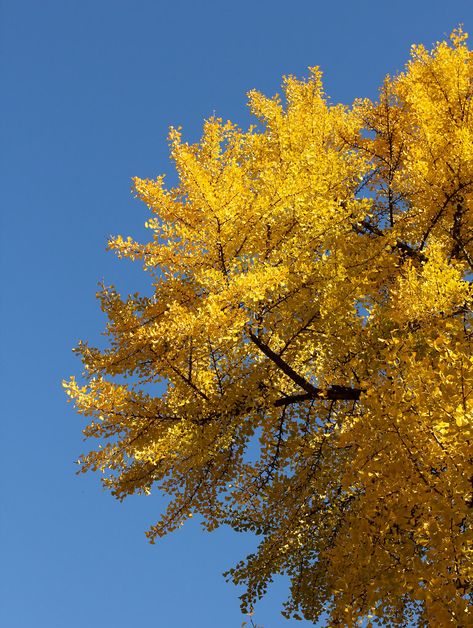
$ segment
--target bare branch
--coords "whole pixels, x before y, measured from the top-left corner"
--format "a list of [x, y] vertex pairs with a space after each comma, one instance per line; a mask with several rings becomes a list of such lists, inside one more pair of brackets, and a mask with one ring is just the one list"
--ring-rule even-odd
[[355, 400], [359, 399], [362, 390], [349, 387], [334, 385], [325, 389], [317, 388], [294, 370], [281, 356], [276, 353], [258, 337], [249, 331], [249, 337], [260, 350], [286, 375], [296, 384], [306, 391], [306, 394], [291, 395], [277, 400], [275, 406], [286, 406], [291, 404], [314, 399], [349, 400]]

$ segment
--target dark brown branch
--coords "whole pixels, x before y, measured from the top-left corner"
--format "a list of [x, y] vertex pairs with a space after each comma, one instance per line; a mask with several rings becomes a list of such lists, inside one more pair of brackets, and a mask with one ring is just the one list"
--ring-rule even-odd
[[453, 219], [452, 235], [454, 242], [452, 249], [451, 256], [453, 258], [457, 258], [462, 248], [461, 236], [462, 218], [464, 210], [463, 203], [463, 199], [460, 197], [457, 204]]
[[355, 400], [359, 399], [362, 390], [349, 387], [335, 385], [324, 389], [317, 388], [299, 374], [279, 355], [273, 351], [259, 338], [251, 332], [249, 332], [249, 337], [260, 350], [286, 375], [301, 388], [306, 391], [306, 394], [291, 395], [280, 399], [275, 402], [275, 406], [284, 406], [303, 401], [318, 399], [345, 400]]
[[313, 321], [320, 317], [320, 313], [318, 309], [312, 316], [311, 316], [304, 325], [300, 328], [286, 341], [284, 346], [279, 354], [282, 355], [286, 351], [289, 346], [300, 334], [304, 332], [309, 328]]
[[352, 400], [354, 401], [359, 400], [362, 390], [349, 387], [333, 385], [325, 389], [316, 388], [317, 392], [316, 396], [309, 393], [290, 395], [277, 400], [274, 405], [277, 407], [285, 406], [300, 402], [312, 400], [315, 398], [333, 400]]
[[167, 364], [176, 375], [177, 375], [188, 385], [202, 398], [208, 401], [208, 396], [202, 391], [186, 376], [178, 369], [168, 360], [166, 360]]
[[283, 373], [287, 375], [290, 379], [313, 397], [317, 396], [320, 391], [303, 377], [296, 372], [289, 364], [273, 351], [259, 338], [250, 331], [249, 336], [256, 346], [273, 362], [278, 366]]
[[434, 228], [440, 219], [442, 215], [447, 208], [450, 203], [454, 201], [457, 196], [460, 206], [462, 202], [462, 197], [460, 196], [460, 192], [471, 185], [473, 181], [470, 181], [459, 185], [457, 189], [452, 192], [451, 194], [447, 195], [443, 204], [440, 208], [424, 234], [420, 247], [421, 251], [425, 246], [428, 238], [431, 232]]
[[221, 224], [218, 218], [216, 218], [217, 224], [217, 230], [218, 236], [217, 243], [217, 248], [221, 269], [227, 283], [227, 285], [229, 280], [228, 275], [228, 270], [226, 265], [224, 251], [223, 246], [221, 240]]
[[[423, 262], [427, 262], [427, 256], [420, 251], [414, 248], [410, 245], [397, 239], [393, 246], [393, 248], [397, 249], [405, 255], [419, 260]], [[353, 229], [358, 233], [363, 234], [366, 232], [381, 237], [385, 237], [386, 233], [375, 225], [366, 220], [364, 220], [353, 225]]]

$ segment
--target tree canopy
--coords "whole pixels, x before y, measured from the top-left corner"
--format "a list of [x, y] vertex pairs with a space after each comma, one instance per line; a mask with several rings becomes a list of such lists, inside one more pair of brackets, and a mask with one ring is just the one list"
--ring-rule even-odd
[[260, 535], [259, 549], [228, 572], [228, 578], [247, 587], [241, 605], [248, 612], [276, 573], [290, 577], [290, 594], [283, 614], [317, 621], [324, 613], [329, 625], [353, 626], [368, 618], [372, 625], [471, 626], [473, 607], [473, 449], [472, 275], [473, 271], [473, 57], [461, 28], [431, 50], [415, 45], [404, 72], [383, 82], [378, 101], [356, 100], [350, 107], [331, 103], [324, 94], [319, 68], [311, 68], [308, 80], [285, 77], [282, 98], [249, 92], [250, 109], [260, 122], [245, 131], [216, 117], [205, 121], [200, 143], [186, 144], [179, 129], [170, 129], [170, 146], [180, 182], [168, 190], [163, 179], [134, 179], [135, 192], [151, 209], [149, 243], [117, 236], [109, 244], [119, 257], [141, 261], [151, 278], [152, 296], [121, 296], [114, 287], [103, 287], [97, 296], [108, 319], [105, 350], [79, 343], [86, 380], [65, 385], [79, 412], [91, 419], [83, 433], [101, 444], [80, 458], [81, 470], [101, 471], [104, 484], [118, 499], [157, 488], [170, 496], [169, 508], [147, 533], [151, 541], [179, 527], [194, 514], [200, 514], [208, 531], [222, 525]]

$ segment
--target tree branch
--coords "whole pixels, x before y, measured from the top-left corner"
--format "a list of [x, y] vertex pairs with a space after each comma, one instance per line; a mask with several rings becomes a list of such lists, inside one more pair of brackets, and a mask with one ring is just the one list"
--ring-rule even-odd
[[303, 394], [290, 395], [277, 400], [274, 406], [285, 406], [303, 401], [318, 399], [345, 400], [355, 400], [359, 399], [362, 390], [344, 386], [334, 385], [325, 389], [317, 388], [294, 370], [281, 356], [277, 354], [259, 338], [250, 331], [249, 336], [256, 346], [286, 375], [301, 388], [307, 392]]
[[[414, 248], [410, 245], [397, 239], [393, 246], [393, 248], [397, 249], [405, 255], [419, 260], [423, 262], [427, 262], [427, 256], [420, 251]], [[363, 234], [366, 232], [376, 236], [385, 237], [386, 233], [375, 225], [371, 224], [367, 219], [353, 225], [353, 229], [358, 233]]]
[[285, 406], [300, 402], [312, 400], [315, 398], [333, 400], [359, 400], [360, 396], [363, 390], [349, 387], [333, 385], [325, 389], [316, 388], [317, 392], [315, 396], [309, 393], [290, 395], [281, 398], [276, 401], [274, 405], [277, 407]]

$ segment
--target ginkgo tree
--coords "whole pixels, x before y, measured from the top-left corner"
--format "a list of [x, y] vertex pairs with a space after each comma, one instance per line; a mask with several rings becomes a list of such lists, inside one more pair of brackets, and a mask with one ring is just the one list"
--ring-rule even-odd
[[356, 100], [351, 107], [331, 104], [324, 94], [319, 69], [311, 68], [309, 79], [284, 78], [282, 99], [250, 91], [250, 109], [260, 122], [246, 131], [215, 117], [205, 122], [200, 143], [185, 143], [178, 128], [170, 131], [170, 148], [179, 178], [177, 186], [167, 190], [163, 180], [134, 179], [134, 190], [151, 210], [149, 243], [116, 236], [109, 245], [121, 258], [140, 260], [151, 278], [152, 296], [121, 297], [114, 287], [103, 287], [98, 296], [108, 319], [105, 350], [79, 343], [85, 379], [64, 384], [79, 413], [91, 418], [83, 433], [100, 444], [80, 458], [81, 470], [101, 471], [104, 483], [118, 499], [157, 488], [170, 497], [169, 508], [147, 533], [152, 543], [198, 513], [209, 531], [223, 525], [260, 536], [259, 548], [226, 574], [236, 583], [245, 585], [242, 610], [248, 612], [277, 573], [289, 576], [291, 593], [282, 613], [316, 622], [323, 616], [330, 626], [378, 625], [465, 626], [473, 625], [473, 354], [472, 350], [473, 258], [473, 57], [461, 28], [431, 50], [415, 45], [404, 72], [383, 82], [378, 101]]

